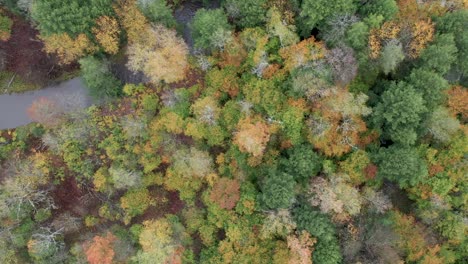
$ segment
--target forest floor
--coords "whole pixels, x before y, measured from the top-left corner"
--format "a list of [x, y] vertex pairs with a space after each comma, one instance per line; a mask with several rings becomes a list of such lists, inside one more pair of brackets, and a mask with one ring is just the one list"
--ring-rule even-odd
[[9, 17], [13, 20], [13, 25], [10, 39], [7, 41], [0, 41], [0, 94], [5, 93], [17, 93], [41, 88], [55, 82], [75, 77], [78, 68], [76, 64], [65, 66], [60, 66], [56, 57], [45, 54], [43, 42], [38, 39], [38, 31], [25, 19], [7, 12]]

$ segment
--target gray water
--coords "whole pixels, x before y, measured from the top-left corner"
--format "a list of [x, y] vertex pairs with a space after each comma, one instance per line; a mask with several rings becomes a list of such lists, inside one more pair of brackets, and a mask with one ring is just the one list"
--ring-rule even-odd
[[32, 122], [27, 113], [27, 110], [36, 99], [43, 97], [56, 100], [60, 100], [60, 98], [71, 94], [78, 95], [80, 100], [84, 100], [83, 106], [87, 106], [91, 105], [92, 101], [88, 94], [88, 92], [81, 79], [82, 78], [74, 78], [65, 82], [39, 90], [31, 91], [19, 94], [8, 94], [0, 95], [0, 129], [5, 129], [18, 127]]

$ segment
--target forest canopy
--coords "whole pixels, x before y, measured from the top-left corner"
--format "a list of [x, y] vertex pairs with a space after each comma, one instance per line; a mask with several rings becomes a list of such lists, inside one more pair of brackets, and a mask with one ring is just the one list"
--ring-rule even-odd
[[[157, 263], [259, 263], [298, 264], [382, 263], [455, 264], [468, 262], [468, 126], [468, 1], [456, 0], [445, 1], [387, 0], [207, 0], [199, 1], [177, 0], [0, 0], [0, 83], [12, 86], [43, 85], [74, 77], [80, 78], [94, 104], [88, 107], [75, 93], [34, 100], [27, 112], [33, 123], [0, 131], [0, 263]], [[16, 46], [23, 52], [12, 52]]]

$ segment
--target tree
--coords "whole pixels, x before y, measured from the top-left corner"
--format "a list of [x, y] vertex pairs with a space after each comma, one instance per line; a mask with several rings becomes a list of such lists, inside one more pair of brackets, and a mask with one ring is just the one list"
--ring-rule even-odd
[[176, 36], [175, 30], [168, 29], [161, 25], [156, 25], [148, 27], [139, 40], [130, 44], [127, 51], [129, 59], [127, 66], [132, 70], [136, 72], [141, 70], [151, 81], [156, 84], [162, 81], [169, 83], [180, 81], [185, 78], [185, 72], [188, 65], [187, 61], [188, 47], [182, 39]]
[[226, 178], [220, 178], [214, 185], [212, 190], [210, 194], [210, 198], [213, 202], [218, 204], [221, 208], [229, 210], [233, 209], [240, 198], [240, 185], [237, 180], [233, 180]]
[[332, 175], [329, 180], [319, 177], [315, 178], [310, 181], [309, 196], [310, 194], [309, 202], [314, 206], [318, 206], [323, 213], [328, 213], [332, 212], [338, 216], [338, 219], [344, 219], [359, 214], [361, 208], [362, 200], [358, 190], [352, 186], [345, 182], [346, 175]]
[[458, 51], [454, 39], [454, 35], [450, 33], [451, 34], [441, 34], [436, 36], [433, 43], [421, 52], [420, 59], [419, 63], [421, 68], [425, 69], [432, 70], [442, 75], [446, 74], [450, 69], [452, 65], [456, 60], [456, 55]]
[[75, 0], [67, 1], [66, 3], [60, 0], [40, 0], [33, 3], [32, 12], [32, 18], [38, 22], [38, 26], [41, 34], [47, 37], [54, 34], [67, 34], [71, 37], [75, 37], [80, 34], [90, 35], [92, 28], [95, 24], [95, 20], [100, 16], [112, 14], [112, 0], [101, 0], [97, 1], [93, 0]]
[[314, 151], [312, 146], [308, 144], [302, 144], [304, 145], [299, 145], [287, 150], [287, 158], [282, 158], [280, 161], [280, 166], [284, 171], [293, 176], [296, 181], [300, 182], [308, 179], [312, 177], [316, 176], [321, 169], [322, 165], [322, 157], [315, 152]]
[[407, 78], [407, 82], [412, 85], [415, 90], [422, 94], [427, 108], [429, 110], [433, 109], [443, 101], [444, 94], [443, 93], [449, 86], [448, 82], [440, 75], [432, 71], [424, 69], [414, 69], [411, 73], [409, 77]]
[[59, 58], [61, 64], [69, 64], [79, 59], [88, 54], [94, 53], [96, 51], [96, 47], [94, 45], [85, 34], [80, 34], [73, 38], [64, 32], [59, 34], [53, 34], [49, 36], [44, 36], [40, 37], [44, 42], [44, 48], [47, 53], [55, 53]]
[[367, 129], [365, 122], [362, 120], [362, 116], [370, 115], [371, 109], [366, 106], [367, 96], [361, 93], [357, 94], [352, 94], [346, 90], [339, 90], [335, 89], [328, 95], [313, 105], [313, 113], [307, 122], [309, 129], [309, 140], [314, 146], [329, 156], [338, 156], [348, 152], [359, 142], [359, 135]]
[[369, 26], [365, 23], [361, 21], [355, 23], [350, 26], [346, 33], [346, 40], [349, 45], [356, 50], [360, 50], [364, 49], [367, 45], [368, 44], [369, 32]]
[[411, 29], [412, 33], [412, 38], [410, 43], [410, 47], [409, 56], [412, 58], [416, 58], [420, 55], [421, 51], [425, 49], [428, 43], [433, 40], [435, 30], [434, 25], [430, 19], [425, 20], [421, 20], [417, 21], [413, 24]]
[[295, 182], [293, 177], [289, 174], [272, 170], [267, 174], [261, 189], [262, 189], [261, 200], [267, 208], [272, 209], [287, 208], [293, 203]]
[[327, 44], [330, 47], [336, 48], [337, 47], [343, 46], [345, 38], [346, 31], [355, 23], [359, 20], [355, 15], [347, 13], [342, 14], [337, 14], [332, 17], [327, 19], [323, 26], [321, 27], [320, 32], [322, 38]]
[[317, 243], [313, 255], [313, 259], [314, 263], [336, 264], [341, 263], [342, 259], [338, 242], [335, 236], [336, 235], [335, 228], [327, 216], [313, 209], [305, 203], [302, 203], [293, 209], [293, 215], [299, 230], [305, 230], [317, 239]]
[[162, 218], [161, 219], [155, 220], [144, 221], [142, 230], [139, 235], [139, 243], [142, 249], [133, 259], [135, 262], [144, 264], [157, 263], [182, 263], [181, 260], [184, 248], [176, 238], [183, 238], [185, 235], [183, 230], [183, 226], [172, 223], [168, 218]]
[[104, 236], [95, 236], [92, 241], [84, 244], [85, 253], [87, 258], [87, 261], [91, 264], [111, 264], [113, 261], [115, 253], [113, 248], [114, 244], [117, 240], [117, 237], [110, 232], [106, 232], [108, 233]]
[[279, 210], [268, 211], [262, 227], [261, 236], [265, 238], [279, 237], [283, 238], [288, 237], [293, 233], [296, 228], [296, 224], [292, 218], [290, 211], [287, 209], [277, 209]]
[[213, 50], [223, 48], [229, 38], [231, 27], [228, 22], [227, 17], [224, 13], [222, 9], [212, 9], [214, 10], [199, 9], [196, 13], [191, 25], [193, 30], [193, 34], [195, 45], [195, 47], [203, 49]]
[[312, 259], [313, 247], [316, 242], [316, 239], [312, 237], [308, 232], [303, 230], [299, 233], [294, 235], [287, 236], [287, 244], [292, 256], [291, 257], [288, 262], [288, 264], [312, 264]]
[[114, 10], [117, 15], [119, 19], [120, 25], [124, 28], [127, 35], [128, 41], [130, 44], [136, 42], [141, 42], [148, 38], [147, 34], [148, 22], [144, 15], [138, 8], [135, 0], [123, 0], [114, 5]]
[[243, 28], [251, 28], [259, 26], [265, 22], [266, 18], [265, 14], [266, 12], [265, 8], [267, 0], [227, 0], [223, 2], [223, 4], [225, 9], [230, 18], [234, 20], [234, 22], [238, 27]]
[[100, 16], [96, 21], [96, 26], [92, 28], [92, 31], [95, 36], [98, 43], [99, 43], [106, 53], [112, 54], [116, 54], [119, 49], [119, 37], [120, 31], [118, 23], [116, 19], [112, 17], [106, 16]]
[[303, 0], [301, 6], [300, 11], [297, 23], [300, 31], [300, 34], [305, 37], [310, 36], [312, 29], [320, 25], [324, 22], [326, 18], [330, 17], [336, 14], [345, 13], [353, 13], [355, 8], [352, 0], [339, 0], [331, 2], [327, 2], [326, 0]]
[[279, 38], [282, 47], [289, 46], [295, 44], [300, 40], [296, 33], [296, 29], [294, 25], [285, 24], [282, 18], [281, 14], [276, 7], [271, 7], [267, 14], [268, 19], [267, 24], [267, 30], [270, 34]]
[[402, 47], [401, 43], [397, 40], [393, 39], [393, 40], [389, 41], [384, 47], [381, 53], [380, 62], [382, 69], [385, 74], [387, 74], [395, 70], [398, 65], [404, 60], [405, 56]]
[[135, 216], [143, 214], [149, 206], [156, 204], [154, 200], [150, 195], [148, 189], [144, 188], [139, 189], [132, 189], [126, 192], [125, 195], [120, 198], [120, 207], [124, 210], [126, 215], [124, 219], [125, 223], [129, 223], [130, 219]]
[[11, 30], [13, 25], [13, 21], [8, 17], [2, 14], [2, 12], [0, 12], [0, 41], [8, 41], [11, 35]]
[[208, 97], [201, 98], [196, 101], [192, 106], [192, 110], [195, 116], [198, 120], [199, 121], [206, 124], [210, 126], [216, 125], [220, 116], [221, 112], [221, 110], [218, 105], [218, 103], [215, 98], [214, 98], [210, 96], [206, 96]]
[[428, 175], [427, 163], [421, 158], [415, 149], [403, 146], [393, 145], [387, 148], [381, 148], [376, 158], [378, 167], [378, 176], [398, 183], [401, 188], [405, 188], [412, 187], [420, 183], [426, 179]]
[[441, 233], [443, 237], [455, 241], [460, 242], [467, 238], [465, 236], [467, 229], [467, 227], [462, 216], [456, 213], [446, 212], [440, 220], [436, 225], [436, 229]]
[[126, 189], [134, 187], [138, 187], [141, 183], [142, 173], [134, 170], [128, 170], [119, 166], [111, 166], [109, 169], [109, 173], [113, 183], [114, 187], [118, 189]]
[[60, 230], [54, 231], [48, 228], [42, 228], [38, 233], [33, 234], [27, 245], [29, 255], [37, 262], [43, 262], [47, 263], [48, 261], [52, 261], [51, 259], [56, 254], [64, 247], [64, 243], [60, 238], [61, 234]]
[[284, 67], [289, 71], [298, 68], [302, 66], [307, 66], [314, 62], [324, 58], [325, 56], [326, 50], [325, 46], [323, 42], [316, 41], [314, 37], [311, 37], [296, 44], [286, 47], [280, 49], [279, 52], [280, 56], [284, 59]]
[[354, 53], [352, 49], [346, 46], [342, 46], [333, 49], [328, 52], [325, 57], [327, 62], [331, 67], [333, 72], [333, 76], [336, 83], [342, 87], [343, 87], [350, 83], [354, 79], [357, 74], [357, 70], [358, 66], [355, 58], [354, 57]]
[[383, 16], [385, 20], [390, 20], [395, 17], [399, 10], [397, 4], [395, 0], [375, 0], [373, 1], [366, 1], [361, 5], [360, 6], [358, 10], [363, 16], [376, 15], [381, 15]]
[[166, 176], [164, 180], [165, 188], [169, 190], [178, 190], [181, 198], [189, 201], [195, 198], [196, 192], [201, 188], [203, 183], [210, 177], [215, 177], [213, 166], [213, 160], [209, 153], [205, 151], [202, 151], [192, 146], [190, 149], [182, 148], [175, 152], [172, 157], [172, 163], [170, 167], [166, 172]]
[[138, 0], [138, 6], [140, 9], [151, 22], [161, 24], [169, 28], [174, 28], [176, 25], [176, 21], [172, 14], [172, 10], [170, 6], [168, 6], [167, 0]]
[[425, 126], [427, 130], [428, 134], [429, 134], [437, 140], [443, 143], [446, 143], [450, 141], [453, 135], [457, 132], [460, 127], [460, 124], [458, 120], [450, 115], [447, 109], [442, 107], [438, 107], [431, 113], [429, 118], [425, 122]]
[[416, 92], [412, 86], [404, 82], [400, 82], [398, 83], [392, 82], [388, 87], [381, 97], [381, 102], [378, 103], [374, 110], [373, 119], [376, 124], [382, 128], [385, 137], [391, 139], [392, 141], [408, 145], [415, 144], [417, 137], [416, 131], [421, 121], [421, 116], [426, 110], [425, 103], [420, 93]]
[[448, 105], [451, 110], [457, 115], [461, 115], [463, 121], [464, 120], [468, 120], [468, 89], [461, 86], [454, 86], [447, 92], [448, 94]]
[[90, 90], [90, 94], [97, 99], [102, 99], [110, 97], [116, 97], [122, 94], [122, 83], [117, 79], [113, 75], [110, 71], [108, 63], [104, 61], [100, 61], [96, 58], [92, 57], [87, 57], [80, 60], [81, 69], [83, 78], [86, 85]]
[[466, 77], [468, 73], [468, 63], [466, 59], [468, 56], [468, 30], [465, 22], [468, 18], [468, 12], [465, 8], [460, 9], [452, 12], [448, 12], [436, 20], [437, 24], [437, 31], [443, 33], [452, 33], [454, 37], [455, 44], [458, 51], [456, 64], [457, 71]]
[[247, 119], [240, 120], [237, 127], [237, 131], [234, 136], [233, 141], [239, 148], [243, 152], [249, 153], [255, 157], [261, 157], [263, 154], [270, 137], [269, 126], [263, 122], [259, 120], [257, 121], [250, 118], [245, 118]]

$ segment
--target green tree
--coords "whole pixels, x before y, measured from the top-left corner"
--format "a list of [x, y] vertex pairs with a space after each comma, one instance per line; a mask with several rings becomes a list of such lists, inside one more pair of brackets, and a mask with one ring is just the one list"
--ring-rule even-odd
[[79, 61], [81, 66], [82, 76], [86, 85], [89, 89], [92, 96], [97, 99], [101, 99], [111, 97], [116, 97], [121, 95], [122, 91], [122, 83], [117, 79], [113, 75], [110, 71], [109, 66], [107, 62], [100, 61], [96, 58], [92, 57], [86, 57]]
[[456, 241], [461, 241], [467, 237], [465, 235], [468, 228], [461, 215], [455, 213], [447, 212], [443, 216], [436, 225], [436, 229], [439, 231], [442, 236], [448, 239]]
[[112, 6], [112, 0], [71, 0], [65, 2], [61, 0], [39, 0], [34, 2], [32, 9], [32, 17], [38, 24], [39, 29], [43, 35], [48, 36], [54, 34], [66, 33], [74, 37], [81, 33], [91, 35], [92, 28], [95, 24], [95, 20], [99, 17], [105, 15], [110, 15], [113, 13]]
[[6, 41], [10, 38], [11, 34], [11, 30], [13, 23], [13, 22], [9, 17], [5, 16], [0, 13], [0, 41]]
[[282, 170], [293, 176], [295, 180], [299, 182], [307, 180], [312, 177], [316, 176], [321, 169], [322, 165], [322, 157], [314, 151], [312, 146], [308, 144], [302, 144], [287, 150], [287, 158], [282, 158], [280, 162], [280, 166]]
[[373, 121], [382, 128], [384, 137], [391, 139], [392, 141], [408, 145], [414, 144], [417, 138], [417, 134], [416, 131], [421, 121], [422, 115], [426, 110], [425, 103], [420, 93], [416, 92], [412, 86], [404, 82], [397, 83], [393, 82], [387, 88], [381, 97], [381, 102], [378, 103], [374, 110], [373, 117]]
[[430, 117], [426, 120], [425, 125], [428, 134], [429, 134], [437, 140], [443, 143], [446, 143], [450, 141], [453, 135], [457, 132], [460, 127], [460, 122], [453, 116], [449, 112], [446, 108], [440, 107], [434, 110], [430, 115]]
[[172, 28], [176, 26], [176, 21], [172, 14], [172, 10], [170, 6], [168, 6], [167, 0], [138, 0], [138, 6], [145, 16], [152, 22], [157, 23], [161, 23], [167, 27]]
[[398, 65], [403, 61], [405, 57], [401, 43], [397, 40], [390, 40], [384, 47], [381, 53], [380, 62], [382, 69], [385, 74], [387, 74], [395, 70]]
[[223, 5], [229, 17], [233, 19], [236, 25], [241, 28], [246, 28], [259, 26], [265, 22], [266, 18], [266, 0], [226, 0]]
[[230, 33], [231, 27], [228, 22], [227, 16], [225, 14], [222, 9], [212, 9], [214, 10], [199, 9], [195, 15], [192, 22], [193, 34], [195, 45], [198, 48], [213, 50], [219, 48], [223, 48], [229, 37]]
[[293, 176], [289, 174], [273, 170], [270, 170], [266, 176], [265, 180], [261, 187], [262, 191], [260, 198], [267, 208], [271, 209], [284, 208], [288, 208], [292, 204], [294, 197], [294, 192], [295, 182]]
[[440, 75], [433, 71], [428, 70], [424, 69], [414, 69], [409, 76], [406, 81], [415, 88], [414, 89], [422, 94], [427, 108], [429, 110], [433, 109], [442, 102], [444, 96], [443, 91], [447, 89], [449, 85], [447, 81]]
[[458, 52], [456, 64], [457, 68], [456, 70], [466, 78], [468, 74], [468, 60], [466, 59], [468, 56], [468, 28], [466, 25], [466, 21], [468, 21], [468, 9], [461, 9], [453, 12], [448, 12], [443, 16], [436, 20], [437, 31], [443, 33], [451, 33], [454, 35], [454, 39]]
[[297, 22], [301, 35], [306, 37], [310, 35], [312, 29], [318, 26], [322, 23], [328, 18], [336, 14], [347, 13], [353, 13], [355, 7], [352, 0], [338, 0], [334, 1], [320, 0], [303, 0], [301, 6], [300, 11]]
[[398, 145], [393, 145], [387, 148], [382, 148], [377, 155], [376, 158], [378, 166], [378, 176], [398, 183], [401, 188], [405, 188], [414, 186], [423, 181], [427, 178], [428, 174], [427, 164], [419, 155], [415, 149]]
[[364, 49], [366, 46], [367, 48], [369, 32], [369, 27], [363, 22], [357, 22], [350, 26], [346, 33], [346, 40], [353, 49], [359, 50]]
[[441, 34], [435, 36], [433, 43], [421, 52], [419, 66], [424, 69], [432, 70], [442, 75], [446, 74], [450, 69], [452, 65], [456, 60], [456, 56], [458, 51], [455, 43], [453, 34]]
[[371, 1], [363, 1], [361, 2], [365, 2], [359, 6], [358, 12], [364, 16], [375, 15], [379, 15], [383, 16], [385, 20], [389, 20], [395, 17], [395, 16], [398, 12], [398, 8], [397, 4], [395, 0], [373, 0]]
[[335, 228], [328, 217], [320, 212], [315, 210], [304, 202], [293, 209], [293, 217], [296, 222], [298, 229], [308, 231], [313, 236], [317, 238], [317, 243], [316, 248], [313, 254], [313, 259], [314, 263], [335, 264], [341, 263], [342, 259], [338, 242], [336, 238], [336, 233]]

